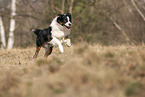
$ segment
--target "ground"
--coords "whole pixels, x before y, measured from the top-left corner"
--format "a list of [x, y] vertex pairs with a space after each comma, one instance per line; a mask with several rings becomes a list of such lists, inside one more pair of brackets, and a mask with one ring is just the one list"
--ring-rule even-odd
[[51, 55], [47, 59], [43, 58], [44, 50], [42, 49], [37, 59], [31, 59], [35, 51], [35, 47], [24, 48], [26, 49], [20, 48], [15, 48], [11, 50], [0, 50], [0, 97], [145, 97], [145, 51], [145, 45], [137, 46], [126, 45], [110, 46], [104, 46], [97, 44], [79, 43], [81, 44], [73, 44], [71, 48], [65, 47], [64, 50], [64, 54], [60, 54], [58, 49], [56, 47]]

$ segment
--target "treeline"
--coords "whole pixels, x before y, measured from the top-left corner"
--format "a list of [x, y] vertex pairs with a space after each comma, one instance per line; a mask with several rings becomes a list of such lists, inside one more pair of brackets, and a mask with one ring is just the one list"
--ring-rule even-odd
[[[25, 47], [35, 45], [35, 36], [31, 31], [32, 28], [38, 28], [43, 29], [48, 27], [55, 16], [60, 13], [65, 13], [69, 12], [72, 13], [73, 19], [73, 26], [71, 30], [71, 34], [72, 42], [75, 43], [85, 41], [89, 43], [99, 43], [105, 45], [116, 45], [128, 43], [138, 45], [136, 44], [141, 44], [145, 42], [145, 0], [17, 0], [16, 7], [16, 15], [14, 18], [16, 21], [16, 28], [14, 32], [15, 39], [14, 46], [17, 47]], [[10, 16], [11, 10], [10, 12], [10, 8], [11, 0], [1, 0], [0, 3], [0, 16], [2, 17], [4, 24], [6, 36], [6, 41], [8, 40]]]

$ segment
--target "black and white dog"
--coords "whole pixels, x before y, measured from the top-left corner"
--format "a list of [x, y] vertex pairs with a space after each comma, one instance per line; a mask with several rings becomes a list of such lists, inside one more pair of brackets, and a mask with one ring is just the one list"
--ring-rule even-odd
[[36, 39], [36, 51], [33, 57], [34, 58], [36, 58], [38, 54], [41, 47], [44, 47], [45, 49], [45, 54], [44, 56], [46, 57], [51, 54], [51, 53], [53, 49], [53, 47], [59, 47], [60, 52], [63, 53], [64, 51], [62, 44], [64, 44], [70, 47], [71, 46], [71, 42], [69, 37], [70, 33], [70, 29], [72, 26], [71, 18], [71, 14], [69, 13], [65, 14], [57, 14], [59, 15], [55, 17], [52, 22], [48, 28], [42, 30], [38, 29], [34, 29], [32, 30], [36, 35], [37, 36]]

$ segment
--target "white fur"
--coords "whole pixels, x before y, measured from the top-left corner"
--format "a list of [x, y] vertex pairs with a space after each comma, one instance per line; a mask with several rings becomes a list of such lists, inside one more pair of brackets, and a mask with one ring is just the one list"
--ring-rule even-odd
[[67, 17], [67, 21], [69, 21], [64, 25], [69, 26], [69, 24], [73, 24], [70, 22], [68, 15]]
[[[49, 42], [51, 44], [55, 47], [59, 46], [58, 47], [61, 53], [65, 52], [64, 51], [62, 44], [63, 43], [68, 46], [71, 46], [71, 42], [70, 39], [68, 39], [64, 40], [64, 37], [70, 34], [70, 31], [64, 27], [57, 23], [57, 18], [58, 17], [54, 18], [50, 26], [52, 27], [52, 31], [51, 31], [53, 39]], [[71, 23], [68, 19], [68, 23], [67, 21], [66, 26], [70, 23]]]

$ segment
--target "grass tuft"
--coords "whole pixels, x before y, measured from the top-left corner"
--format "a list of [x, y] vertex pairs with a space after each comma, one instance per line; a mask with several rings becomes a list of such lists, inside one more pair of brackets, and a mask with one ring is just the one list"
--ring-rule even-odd
[[143, 87], [141, 83], [136, 81], [136, 82], [129, 83], [126, 88], [125, 90], [125, 94], [128, 96], [136, 96], [140, 95], [141, 92], [143, 92]]

